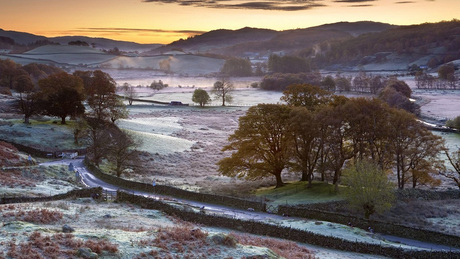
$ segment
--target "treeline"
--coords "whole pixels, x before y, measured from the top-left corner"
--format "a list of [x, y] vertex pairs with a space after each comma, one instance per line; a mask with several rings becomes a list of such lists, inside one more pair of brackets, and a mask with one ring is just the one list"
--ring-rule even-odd
[[422, 70], [416, 72], [415, 79], [417, 88], [422, 89], [436, 89], [449, 90], [447, 89], [455, 90], [458, 88], [459, 78], [455, 74], [456, 67], [453, 63], [449, 63], [442, 66], [438, 69], [438, 77], [432, 76], [434, 75], [429, 74]]
[[[97, 165], [104, 159], [109, 160], [117, 176], [120, 176], [130, 161], [135, 158], [136, 154], [135, 148], [139, 142], [119, 129], [114, 123], [116, 120], [127, 117], [128, 113], [122, 99], [116, 93], [116, 83], [110, 75], [99, 70], [91, 71], [76, 71], [72, 74], [50, 66], [34, 64], [23, 66], [16, 64], [10, 60], [0, 60], [0, 84], [18, 97], [17, 106], [24, 116], [24, 122], [29, 123], [30, 116], [39, 115], [45, 115], [61, 118], [61, 124], [66, 124], [66, 118], [69, 117], [74, 120], [72, 124], [75, 145], [79, 145], [80, 139], [86, 139], [88, 148], [87, 156]], [[90, 108], [86, 109], [85, 104]]]
[[338, 184], [343, 170], [348, 161], [359, 160], [371, 160], [383, 170], [395, 172], [398, 186], [401, 190], [408, 185], [415, 187], [421, 184], [437, 184], [438, 180], [434, 177], [443, 167], [443, 160], [438, 157], [444, 150], [442, 138], [433, 134], [418, 121], [415, 116], [403, 110], [391, 107], [380, 99], [358, 98], [349, 98], [335, 95], [318, 87], [304, 84], [296, 84], [288, 87], [282, 98], [288, 105], [272, 104], [262, 104], [250, 108], [245, 116], [240, 118], [239, 127], [229, 138], [229, 144], [222, 149], [232, 151], [232, 155], [218, 162], [220, 172], [225, 175], [244, 177], [248, 179], [255, 179], [274, 175], [278, 187], [283, 185], [282, 172], [286, 170], [301, 173], [300, 181], [311, 181], [316, 177], [321, 180]]
[[390, 106], [403, 109], [414, 114], [418, 115], [420, 111], [419, 107], [408, 99], [411, 95], [411, 89], [405, 82], [398, 80], [392, 76], [373, 75], [361, 72], [354, 76], [348, 75], [344, 75], [339, 73], [334, 76], [329, 75], [324, 77], [317, 71], [293, 74], [289, 73], [278, 73], [265, 76], [260, 85], [261, 89], [268, 90], [285, 91], [291, 84], [307, 84], [320, 86], [323, 89], [332, 92], [352, 92], [376, 94], [381, 99], [388, 103]]
[[437, 66], [460, 58], [460, 40], [459, 36], [460, 20], [454, 20], [436, 23], [427, 23], [419, 25], [403, 26], [381, 32], [364, 34], [352, 39], [329, 42], [325, 42], [319, 45], [319, 49], [308, 49], [302, 52], [309, 54], [313, 63], [319, 67], [327, 66], [332, 64], [354, 62], [358, 65], [361, 61], [365, 62], [363, 57], [375, 55], [376, 53], [380, 53], [383, 55], [376, 55], [374, 61], [385, 61], [386, 58], [383, 52], [393, 52], [398, 54], [419, 55], [428, 55], [434, 49], [443, 49], [442, 53], [435, 56], [425, 64], [418, 65], [427, 65], [432, 68]]
[[29, 50], [42, 46], [47, 45], [60, 45], [60, 44], [46, 39], [40, 40], [38, 40], [32, 43], [26, 44], [21, 44], [17, 43], [14, 39], [8, 37], [2, 36], [0, 36], [0, 49], [6, 49], [11, 50], [11, 53], [22, 53]]

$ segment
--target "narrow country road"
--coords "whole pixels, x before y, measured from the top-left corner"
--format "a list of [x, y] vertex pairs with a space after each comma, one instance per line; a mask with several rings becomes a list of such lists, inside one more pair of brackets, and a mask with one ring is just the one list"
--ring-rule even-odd
[[[287, 218], [279, 215], [253, 211], [237, 209], [229, 207], [174, 198], [176, 197], [159, 195], [151, 193], [143, 192], [122, 188], [105, 182], [95, 177], [85, 166], [82, 158], [78, 158], [76, 159], [64, 159], [39, 164], [42, 165], [68, 165], [70, 170], [73, 168], [83, 184], [88, 187], [101, 187], [108, 191], [113, 191], [122, 190], [134, 194], [161, 200], [168, 203], [172, 203], [183, 206], [185, 208], [187, 207], [199, 210], [200, 208], [204, 208], [204, 213], [211, 213], [244, 220], [262, 221], [266, 220], [278, 222], [289, 220], [305, 220], [300, 218]], [[386, 243], [391, 242], [396, 245], [401, 244], [420, 249], [452, 251], [460, 251], [460, 249], [442, 245], [388, 235], [387, 235], [377, 233], [369, 236], [375, 239], [379, 242], [385, 241]], [[344, 230], [348, 227], [344, 225]]]

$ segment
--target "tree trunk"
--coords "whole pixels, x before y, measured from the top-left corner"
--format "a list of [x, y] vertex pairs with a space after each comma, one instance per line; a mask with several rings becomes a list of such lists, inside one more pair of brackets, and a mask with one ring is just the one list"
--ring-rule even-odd
[[309, 176], [308, 172], [302, 172], [301, 180], [299, 181], [309, 181]]
[[281, 177], [281, 172], [275, 174], [276, 180], [276, 187], [274, 188], [278, 188], [284, 186], [284, 184]]
[[30, 124], [30, 117], [29, 116], [25, 116], [24, 119], [24, 123], [26, 124]]
[[66, 120], [65, 122], [66, 116], [62, 116], [64, 117], [61, 117], [61, 124], [64, 124], [62, 125], [66, 124]]
[[340, 169], [335, 169], [334, 171], [333, 184], [338, 184], [339, 177], [340, 173]]
[[400, 165], [400, 159], [399, 155], [397, 155], [397, 159], [396, 163], [397, 167], [397, 174], [398, 188], [401, 189], [402, 189], [401, 177], [401, 173], [400, 170], [401, 172]]

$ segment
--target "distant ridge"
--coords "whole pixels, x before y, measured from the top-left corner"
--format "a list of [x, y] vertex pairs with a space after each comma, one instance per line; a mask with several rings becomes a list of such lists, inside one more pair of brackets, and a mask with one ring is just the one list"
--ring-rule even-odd
[[281, 51], [285, 53], [292, 53], [310, 47], [323, 41], [334, 39], [341, 39], [349, 37], [355, 37], [359, 35], [371, 32], [380, 32], [398, 26], [382, 23], [366, 21], [362, 22], [342, 22], [312, 27], [308, 28], [279, 31], [247, 27], [236, 30], [215, 30], [191, 37], [185, 40], [181, 39], [147, 53], [151, 55], [163, 53], [175, 49], [179, 49], [185, 52], [190, 52], [195, 53], [200, 52], [217, 54], [227, 56], [244, 56], [248, 52], [257, 52], [260, 54]]
[[0, 37], [5, 37], [13, 40], [16, 44], [21, 45], [32, 45], [40, 41], [45, 41], [57, 43], [62, 45], [66, 45], [72, 41], [78, 41], [78, 40], [86, 42], [91, 46], [92, 44], [95, 48], [106, 49], [112, 49], [116, 47], [121, 50], [128, 51], [146, 51], [160, 47], [163, 44], [142, 44], [133, 42], [123, 41], [114, 40], [105, 38], [95, 38], [84, 36], [72, 36], [50, 37], [52, 38], [45, 37], [23, 32], [9, 31], [4, 30], [0, 28]]
[[2, 29], [0, 29], [0, 36], [5, 37], [12, 39], [15, 43], [23, 45], [27, 45], [32, 44], [37, 41], [41, 41], [46, 40], [49, 38], [43, 36], [39, 36], [32, 34], [23, 32], [11, 31], [6, 31]]

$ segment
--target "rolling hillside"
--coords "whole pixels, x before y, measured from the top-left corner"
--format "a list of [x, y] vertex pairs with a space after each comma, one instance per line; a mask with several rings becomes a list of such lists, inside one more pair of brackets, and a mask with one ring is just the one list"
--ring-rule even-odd
[[237, 56], [241, 57], [253, 55], [256, 51], [258, 55], [268, 55], [273, 52], [293, 53], [328, 40], [335, 40], [353, 37], [364, 33], [385, 31], [384, 30], [395, 27], [388, 24], [369, 22], [358, 22], [354, 23], [343, 22], [308, 28], [282, 31], [276, 31], [264, 29], [250, 28], [246, 27], [238, 30], [216, 30], [192, 37], [186, 40], [180, 40], [154, 50], [144, 54], [157, 54], [176, 49], [180, 49], [185, 52], [202, 52], [228, 56]]
[[423, 66], [434, 68], [445, 63], [460, 59], [460, 21], [454, 20], [444, 22], [395, 27], [381, 32], [366, 34], [340, 41], [330, 41], [322, 45], [320, 50], [310, 50], [305, 52], [311, 54], [312, 61], [319, 67], [333, 67], [338, 68], [355, 67], [361, 67], [367, 70], [380, 70], [385, 67], [394, 66], [395, 69], [407, 69], [410, 65]]
[[79, 46], [57, 45], [46, 45], [34, 49], [21, 54], [10, 55], [10, 57], [19, 58], [31, 61], [39, 61], [50, 64], [61, 65], [93, 65], [105, 62], [116, 57], [115, 55], [111, 55], [98, 50], [94, 49], [90, 47]]
[[[142, 44], [84, 37], [80, 36], [68, 37], [46, 38], [30, 34], [0, 30], [0, 58], [9, 58], [20, 64], [26, 64], [34, 62], [67, 66], [82, 66], [96, 68], [136, 69], [161, 70], [186, 75], [198, 75], [211, 74], [219, 71], [227, 57], [243, 57], [265, 62], [271, 54], [298, 56], [307, 59], [314, 68], [333, 70], [363, 70], [371, 71], [394, 70], [406, 70], [410, 67], [426, 66], [434, 69], [442, 64], [460, 59], [460, 21], [452, 21], [406, 26], [396, 26], [383, 23], [369, 22], [342, 22], [301, 29], [278, 31], [245, 27], [238, 30], [215, 30], [183, 40], [176, 41], [164, 46]], [[19, 42], [32, 44], [35, 40], [36, 45], [54, 42], [62, 45], [49, 45], [18, 53], [11, 44]], [[126, 48], [137, 52], [126, 55], [106, 50], [115, 48], [122, 50]], [[93, 47], [71, 46], [65, 45], [71, 41], [80, 41], [88, 43]], [[98, 46], [107, 48], [102, 51]]]
[[141, 44], [133, 42], [121, 41], [114, 40], [103, 38], [94, 38], [83, 36], [69, 36], [53, 37], [49, 38], [24, 32], [8, 31], [0, 29], [0, 49], [10, 49], [18, 52], [25, 51], [29, 49], [53, 43], [55, 44], [66, 45], [70, 42], [75, 41], [80, 41], [85, 42], [97, 49], [102, 49], [107, 50], [117, 48], [122, 51], [131, 52], [137, 51], [140, 52], [148, 51], [162, 46], [162, 44]]

